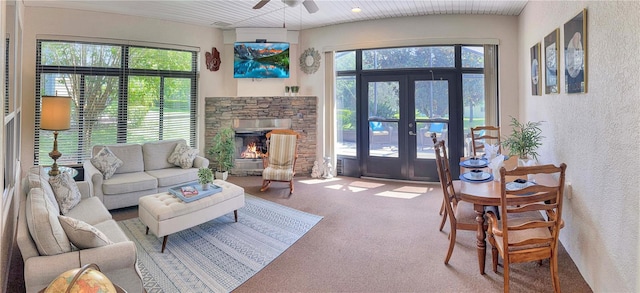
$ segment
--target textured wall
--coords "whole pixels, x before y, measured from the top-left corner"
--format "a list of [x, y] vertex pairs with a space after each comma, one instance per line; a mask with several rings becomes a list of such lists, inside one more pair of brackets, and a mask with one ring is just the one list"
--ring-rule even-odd
[[[300, 133], [302, 138], [298, 141], [298, 157], [295, 168], [296, 173], [303, 176], [309, 175], [316, 159], [316, 151], [317, 137], [316, 133], [317, 109], [317, 96], [277, 96], [275, 97], [206, 97], [205, 102], [205, 144], [204, 155], [211, 146], [212, 139], [220, 128], [232, 126], [232, 119], [278, 118], [288, 118], [292, 120], [292, 129]], [[214, 165], [213, 159], [207, 155]]]
[[[567, 163], [567, 179], [572, 185], [572, 198], [565, 200], [563, 215], [566, 225], [561, 232], [561, 241], [585, 278], [595, 292], [638, 292], [638, 247], [639, 224], [638, 211], [640, 191], [637, 176], [640, 163], [640, 68], [640, 1], [600, 2], [554, 1], [530, 1], [519, 19], [519, 95], [520, 115], [522, 119], [547, 121], [543, 124], [543, 133], [546, 138], [540, 151], [540, 163]], [[561, 27], [561, 41], [564, 33], [563, 24], [587, 7], [588, 94], [564, 94], [565, 76], [560, 77], [561, 93], [553, 95], [531, 96], [530, 79], [529, 49], [556, 28]], [[560, 68], [564, 68], [564, 54], [560, 54]]]

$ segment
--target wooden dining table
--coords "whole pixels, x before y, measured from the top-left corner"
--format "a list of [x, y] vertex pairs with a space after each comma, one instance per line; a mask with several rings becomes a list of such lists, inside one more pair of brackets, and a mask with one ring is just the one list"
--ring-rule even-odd
[[[479, 183], [460, 180], [460, 190], [456, 192], [461, 200], [473, 203], [476, 214], [477, 228], [477, 249], [479, 270], [481, 274], [485, 274], [486, 242], [486, 232], [484, 228], [485, 218], [485, 207], [490, 206], [499, 206], [501, 197], [501, 182], [495, 179], [488, 182]], [[544, 175], [540, 174], [533, 178], [536, 182], [551, 185], [557, 184], [558, 180], [552, 175]], [[504, 167], [509, 170], [517, 167], [517, 157], [512, 156], [505, 161]], [[504, 181], [509, 182], [518, 178], [516, 178], [507, 177]], [[491, 173], [491, 169], [485, 168], [484, 171]], [[460, 173], [469, 172], [463, 168]]]

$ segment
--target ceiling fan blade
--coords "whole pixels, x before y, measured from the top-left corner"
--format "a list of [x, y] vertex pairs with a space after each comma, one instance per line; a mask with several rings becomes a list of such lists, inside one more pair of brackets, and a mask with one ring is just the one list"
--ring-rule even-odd
[[256, 5], [251, 8], [255, 9], [259, 9], [261, 8], [269, 2], [271, 0], [260, 0]]
[[315, 2], [312, 0], [304, 0], [303, 3], [303, 5], [310, 14], [312, 14], [318, 11], [319, 9]]

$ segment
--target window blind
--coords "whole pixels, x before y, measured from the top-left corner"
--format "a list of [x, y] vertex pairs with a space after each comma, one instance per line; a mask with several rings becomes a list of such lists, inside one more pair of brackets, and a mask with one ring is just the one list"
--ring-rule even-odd
[[72, 96], [71, 129], [58, 133], [58, 149], [63, 154], [57, 163], [64, 164], [77, 164], [91, 157], [92, 146], [119, 143], [140, 143], [148, 141], [182, 138], [195, 147], [197, 87], [197, 52], [114, 44], [44, 40], [38, 40], [36, 62], [36, 129], [34, 160], [35, 164], [47, 164], [53, 161], [47, 156], [53, 145], [53, 134], [49, 131], [40, 130], [40, 97], [46, 95]]

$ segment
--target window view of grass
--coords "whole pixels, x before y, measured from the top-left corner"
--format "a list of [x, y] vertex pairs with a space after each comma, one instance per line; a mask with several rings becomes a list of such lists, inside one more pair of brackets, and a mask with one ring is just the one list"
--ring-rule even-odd
[[[120, 45], [71, 42], [39, 41], [39, 53], [41, 62], [37, 68], [39, 79], [40, 96], [49, 95], [70, 96], [72, 100], [71, 129], [58, 133], [58, 149], [64, 155], [57, 161], [62, 164], [77, 164], [90, 157], [92, 146], [97, 145], [121, 143], [140, 143], [148, 141], [181, 138], [190, 143], [195, 142], [195, 87], [195, 52], [150, 48], [128, 47], [127, 62], [122, 62], [121, 55], [126, 46]], [[36, 163], [48, 164], [52, 162], [47, 153], [52, 150], [53, 132], [36, 130]], [[36, 122], [39, 120], [38, 106], [36, 112]]]

